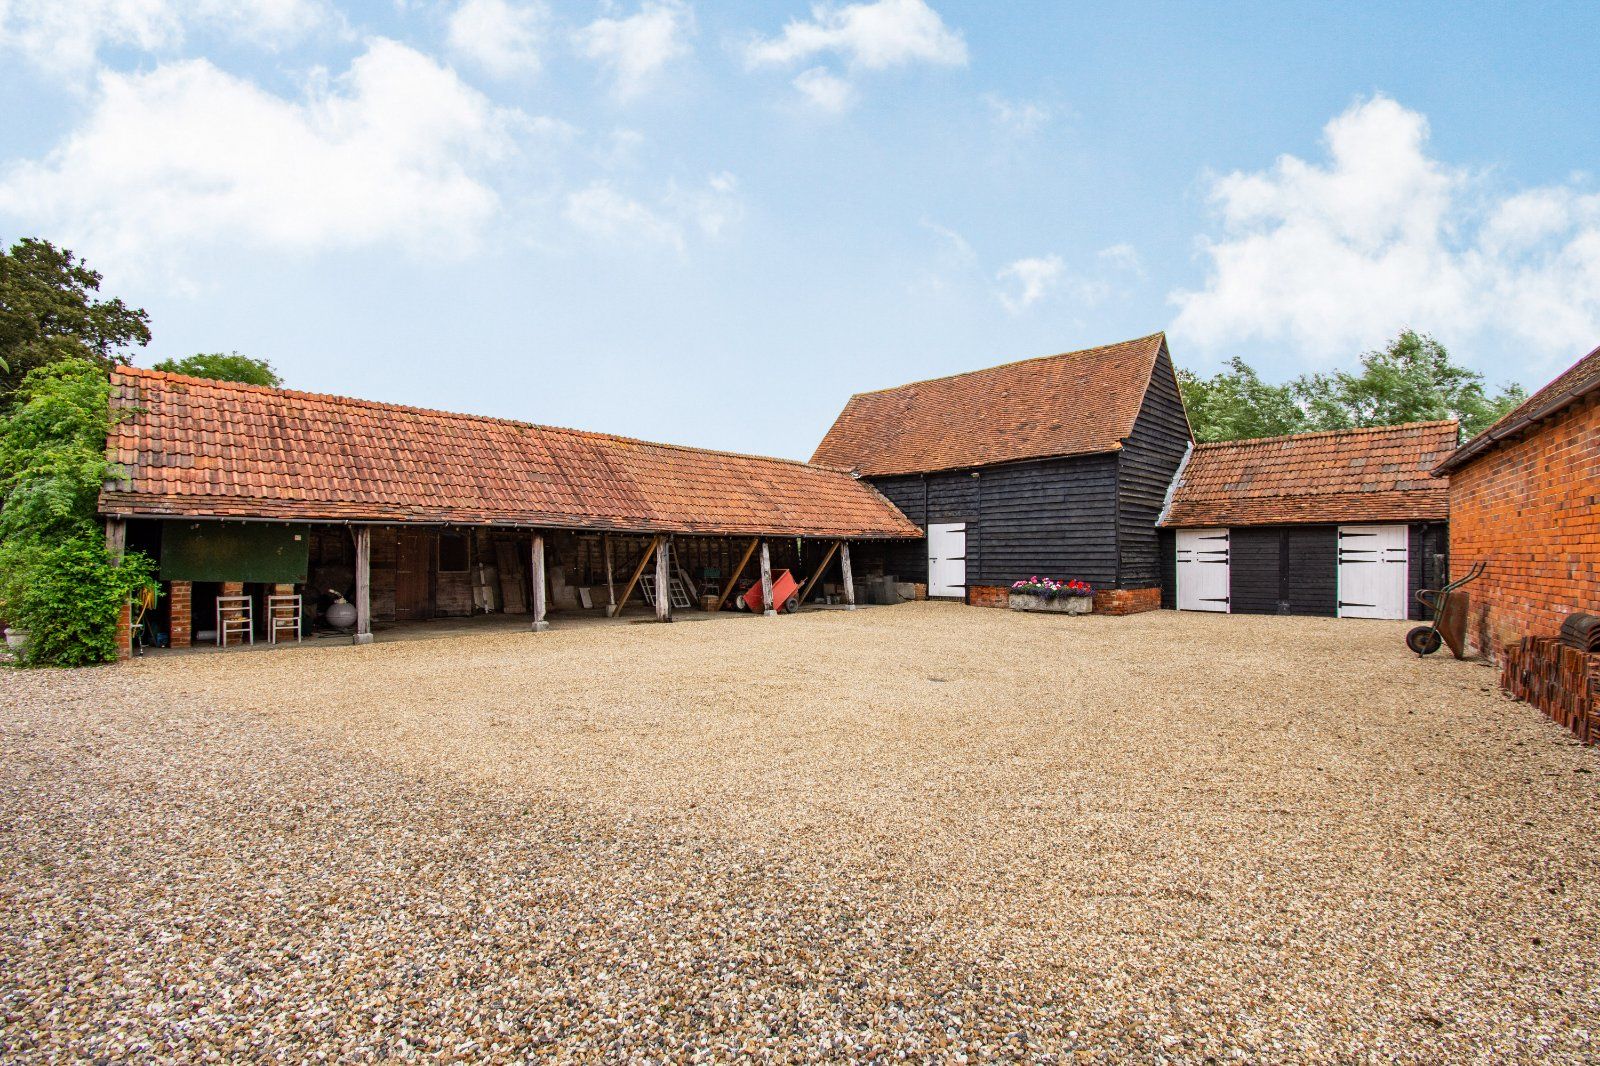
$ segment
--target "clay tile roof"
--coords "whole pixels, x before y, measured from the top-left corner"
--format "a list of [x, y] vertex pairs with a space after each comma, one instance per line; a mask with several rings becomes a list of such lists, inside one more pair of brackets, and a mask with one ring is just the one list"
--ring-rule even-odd
[[100, 509], [107, 514], [335, 521], [490, 523], [615, 531], [832, 536], [859, 538], [920, 538], [921, 532], [871, 487], [844, 472], [792, 461], [652, 443], [596, 433], [179, 376], [125, 366], [112, 371], [112, 407], [121, 415], [108, 440], [108, 456], [126, 476], [102, 491]]
[[1532, 425], [1555, 415], [1586, 396], [1600, 390], [1600, 348], [1596, 348], [1542, 389], [1538, 391], [1483, 432], [1472, 438], [1440, 463], [1434, 473], [1442, 476], [1493, 449], [1498, 442], [1518, 434]]
[[812, 461], [877, 476], [938, 471], [1029, 459], [1116, 451], [1131, 433], [1165, 337], [1159, 333], [1144, 338], [854, 395], [816, 450]]
[[1458, 424], [1453, 421], [1438, 421], [1197, 445], [1184, 467], [1161, 525], [1172, 527], [1443, 520], [1448, 516], [1448, 486], [1429, 472], [1458, 442]]

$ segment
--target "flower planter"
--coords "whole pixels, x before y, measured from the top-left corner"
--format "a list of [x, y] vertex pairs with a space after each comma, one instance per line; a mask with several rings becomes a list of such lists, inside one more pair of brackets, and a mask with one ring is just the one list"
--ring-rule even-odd
[[1092, 596], [1067, 596], [1050, 599], [1036, 595], [1012, 592], [1009, 596], [1008, 604], [1011, 610], [1078, 615], [1091, 613], [1093, 601]]
[[8, 627], [4, 631], [6, 645], [11, 651], [19, 655], [23, 653], [29, 634], [28, 630]]

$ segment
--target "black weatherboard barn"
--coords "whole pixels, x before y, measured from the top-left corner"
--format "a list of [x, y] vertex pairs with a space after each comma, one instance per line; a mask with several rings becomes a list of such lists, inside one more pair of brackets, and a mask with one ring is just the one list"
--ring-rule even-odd
[[1152, 609], [1159, 604], [1160, 567], [1156, 521], [1192, 437], [1164, 334], [853, 396], [813, 456], [814, 463], [851, 469], [872, 483], [927, 533], [927, 541], [892, 547], [888, 568], [905, 581], [927, 582], [929, 595], [999, 605], [1011, 582], [1032, 575], [1082, 579], [1101, 589], [1100, 610]]

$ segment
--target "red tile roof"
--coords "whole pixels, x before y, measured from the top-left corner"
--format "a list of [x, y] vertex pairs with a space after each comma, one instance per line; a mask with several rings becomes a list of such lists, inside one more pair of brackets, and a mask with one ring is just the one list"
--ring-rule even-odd
[[987, 369], [853, 396], [816, 450], [812, 461], [877, 476], [946, 470], [1020, 460], [1116, 451], [1131, 432], [1166, 337], [1159, 334], [1091, 349], [1011, 363]]
[[1180, 474], [1180, 480], [1161, 524], [1172, 527], [1272, 525], [1310, 523], [1387, 522], [1442, 520], [1448, 516], [1448, 486], [1429, 474], [1438, 461], [1453, 450], [1459, 437], [1456, 421], [1436, 421], [1385, 427], [1325, 432], [1197, 445]]
[[1534, 394], [1483, 432], [1474, 437], [1445, 459], [1434, 472], [1442, 476], [1493, 449], [1498, 442], [1521, 433], [1530, 426], [1553, 416], [1589, 394], [1600, 390], [1600, 348], [1596, 348], [1546, 386]]
[[609, 435], [201, 379], [124, 366], [112, 372], [112, 407], [123, 414], [108, 440], [108, 456], [127, 476], [101, 493], [102, 513], [302, 520], [488, 523], [619, 531], [911, 538], [922, 533], [869, 485], [843, 472], [792, 461], [651, 443]]

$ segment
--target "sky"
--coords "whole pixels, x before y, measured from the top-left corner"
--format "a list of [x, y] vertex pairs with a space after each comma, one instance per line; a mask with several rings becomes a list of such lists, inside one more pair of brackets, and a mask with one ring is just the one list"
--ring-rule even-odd
[[134, 361], [232, 349], [272, 361], [291, 387], [762, 454], [807, 458], [851, 393], [1165, 331], [1178, 365], [1204, 374], [1241, 355], [1271, 380], [1347, 366], [1406, 327], [1431, 333], [1491, 381], [1539, 386], [1600, 342], [1600, 72], [1600, 4], [1013, 3], [889, 0], [864, 3], [508, 0], [0, 0], [0, 242], [37, 235], [71, 248], [105, 275], [103, 291], [149, 311], [155, 340]]

